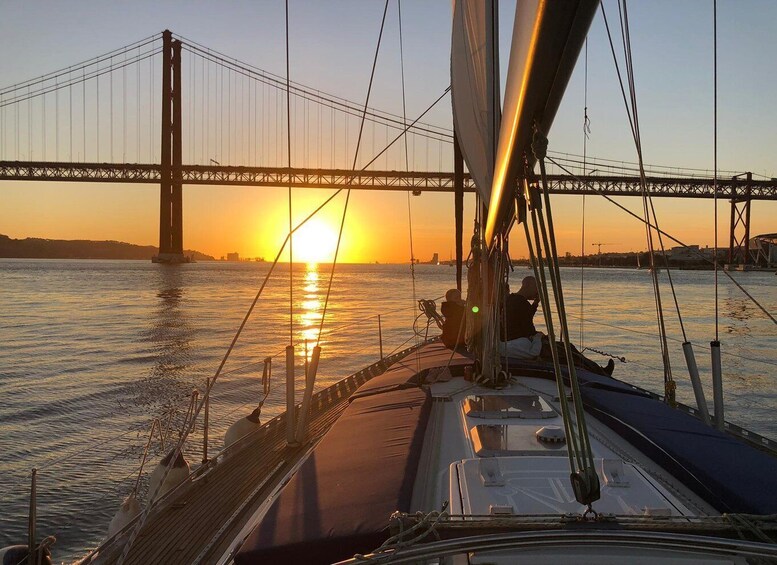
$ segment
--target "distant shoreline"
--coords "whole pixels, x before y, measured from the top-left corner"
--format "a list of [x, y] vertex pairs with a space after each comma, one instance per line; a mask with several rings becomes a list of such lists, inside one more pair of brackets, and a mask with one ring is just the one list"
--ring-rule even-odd
[[[4, 235], [0, 234], [0, 258], [7, 259], [86, 259], [125, 260], [150, 260], [157, 252], [157, 248], [153, 246], [145, 246], [115, 241], [67, 240], [61, 240], [37, 238], [14, 239]], [[190, 256], [196, 261], [215, 261], [214, 257], [194, 250], [185, 250], [184, 255]]]

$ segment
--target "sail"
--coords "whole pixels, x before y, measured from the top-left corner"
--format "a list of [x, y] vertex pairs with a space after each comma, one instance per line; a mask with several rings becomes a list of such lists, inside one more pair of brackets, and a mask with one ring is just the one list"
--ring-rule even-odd
[[534, 159], [529, 147], [535, 125], [544, 135], [548, 133], [599, 3], [598, 0], [521, 0], [517, 1], [507, 80], [492, 183], [485, 240], [491, 244], [495, 233], [503, 227], [513, 210], [512, 201], [516, 179], [522, 174], [524, 155], [528, 157], [529, 166], [533, 166]]
[[499, 119], [499, 80], [498, 69], [496, 19], [497, 0], [454, 0], [451, 58], [451, 86], [454, 128], [465, 161], [483, 202], [488, 202], [492, 183], [493, 167]]

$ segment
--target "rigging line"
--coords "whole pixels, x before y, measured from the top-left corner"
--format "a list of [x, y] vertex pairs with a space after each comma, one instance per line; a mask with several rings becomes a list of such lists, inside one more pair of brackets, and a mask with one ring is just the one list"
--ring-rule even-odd
[[671, 379], [671, 366], [665, 337], [666, 333], [657, 272], [655, 268], [655, 256], [650, 218], [650, 210], [647, 203], [647, 194], [646, 181], [639, 128], [635, 84], [633, 78], [633, 70], [626, 3], [618, 0], [618, 12], [621, 29], [621, 33], [631, 105], [627, 100], [624, 86], [603, 4], [600, 2], [621, 91], [637, 152], [640, 174], [640, 181], [642, 191], [644, 222], [649, 253], [652, 279], [654, 292], [656, 313], [662, 359], [664, 366], [664, 381], [668, 383]]
[[[636, 95], [630, 37], [630, 31], [627, 10], [626, 0], [623, 0], [623, 17], [621, 21], [625, 29], [624, 46], [628, 48], [625, 52], [627, 58], [629, 87], [632, 98], [632, 111], [634, 115], [634, 121], [639, 157], [640, 171], [643, 193], [643, 198], [649, 204], [656, 227], [659, 223], [652, 196], [647, 190], [644, 169], [644, 161], [642, 155], [641, 137], [639, 127]], [[667, 276], [683, 337], [687, 342], [687, 336], [674, 285], [661, 232], [657, 232], [662, 255], [666, 268]], [[663, 332], [663, 338], [664, 344], [666, 339], [666, 329], [661, 305], [660, 288], [658, 284], [657, 272], [654, 268], [652, 275], [655, 275], [658, 308], [660, 313], [660, 325]], [[671, 368], [669, 368], [669, 377], [671, 380]], [[651, 267], [652, 265], [652, 246], [651, 249]], [[650, 242], [652, 245], [652, 233]]]
[[[547, 290], [544, 261], [542, 254], [541, 240], [539, 234], [536, 208], [532, 207], [523, 223], [525, 235], [531, 263], [535, 276], [539, 282], [538, 289], [541, 300], [546, 329], [550, 346], [557, 389], [562, 415], [566, 415], [562, 420], [569, 446], [567, 453], [571, 471], [582, 468], [582, 464], [577, 435], [575, 431], [574, 423], [569, 416], [569, 408], [566, 394], [561, 377], [561, 371], [553, 324], [549, 306], [550, 302]], [[533, 237], [530, 233], [529, 217], [531, 218]], [[536, 255], [533, 242], [536, 242]]]
[[[582, 195], [581, 226], [581, 270], [580, 275], [581, 279], [580, 284], [580, 328], [579, 332], [580, 346], [584, 348], [584, 286], [585, 264], [585, 205], [586, 201], [585, 194]], [[588, 78], [588, 40], [587, 36], [585, 40], [584, 71], [584, 109], [583, 132], [583, 175], [587, 175], [586, 164], [588, 129], [589, 122], [587, 110]]]
[[139, 63], [136, 67], [136, 97], [135, 101], [136, 111], [136, 126], [135, 130], [136, 142], [136, 161], [140, 163], [141, 145], [141, 137], [140, 133], [141, 129], [140, 107], [141, 107], [140, 101], [141, 97], [141, 66]]
[[[356, 168], [364, 127], [366, 114], [372, 90], [376, 67], [384, 30], [389, 0], [385, 1], [382, 20], [373, 61], [372, 68], [365, 101], [357, 139], [352, 166], [352, 170], [356, 172]], [[328, 285], [316, 342], [316, 346], [319, 346], [321, 333], [322, 332], [331, 291], [332, 284], [340, 246], [351, 193], [351, 189], [349, 187], [346, 197], [333, 261], [330, 273], [329, 281]], [[377, 157], [370, 161], [373, 162]], [[369, 166], [369, 162], [365, 167]]]
[[[291, 157], [291, 122], [290, 99], [289, 42], [289, 2], [286, 0], [285, 4], [286, 58], [286, 95], [287, 117], [287, 156], [289, 170], [292, 166]], [[293, 346], [293, 237], [289, 237], [289, 328], [290, 346]], [[292, 215], [292, 185], [290, 181], [288, 188], [289, 233], [293, 232], [292, 231], [293, 220]]]
[[[110, 133], [110, 156], [111, 162], [115, 162], [114, 159], [114, 113], [113, 109], [114, 103], [113, 87], [114, 81], [114, 76], [112, 71], [109, 75], [109, 97], [110, 99], [109, 103], [110, 125], [109, 131]], [[112, 60], [111, 63], [112, 66]]]
[[[127, 133], [126, 126], [127, 128], [127, 78], [126, 67], [122, 67], [122, 94], [123, 98], [122, 103], [122, 161], [126, 163], [126, 155]], [[126, 54], [125, 59], [126, 61]]]
[[[547, 230], [543, 216], [543, 211], [539, 209], [531, 214], [534, 219], [538, 218], [548, 262], [548, 268], [560, 325], [561, 337], [564, 342], [570, 385], [573, 395], [573, 405], [576, 415], [580, 444], [583, 459], [592, 469], [594, 464], [579, 388], [575, 367], [572, 359], [571, 342], [567, 320], [561, 279], [558, 262], [558, 256], [556, 244], [550, 197], [548, 191], [544, 149], [540, 155], [534, 150], [539, 162], [542, 186], [542, 195], [545, 205], [544, 214], [547, 218]], [[551, 341], [551, 347], [555, 347], [555, 343]], [[538, 268], [543, 268], [541, 262]]]
[[[403, 39], [402, 30], [401, 0], [397, 0], [400, 55], [401, 84], [402, 90], [402, 112], [403, 126], [407, 126], [406, 97], [404, 66]], [[417, 294], [415, 274], [415, 261], [413, 241], [412, 215], [411, 206], [411, 191], [406, 191], [408, 219], [410, 252], [411, 258], [410, 268], [412, 285], [413, 305], [417, 304]], [[409, 162], [408, 143], [407, 136], [403, 136], [405, 159], [405, 170], [409, 171]], [[416, 371], [420, 372], [420, 352], [416, 346]], [[418, 340], [416, 339], [415, 345], [418, 346]]]
[[82, 128], [83, 146], [83, 160], [85, 163], [87, 159], [86, 154], [87, 143], [86, 140], [86, 131], [87, 127], [86, 122], [86, 84], [85, 75], [81, 74], [84, 79], [82, 83], [82, 114], [83, 124]]
[[[634, 113], [634, 117], [637, 135], [639, 139], [640, 154], [639, 158], [641, 170], [641, 177], [645, 183], [644, 166], [644, 162], [641, 149], [641, 139], [639, 127], [636, 96], [636, 89], [633, 70], [633, 60], [631, 52], [631, 46], [626, 1], [624, 0], [624, 14], [626, 34], [626, 39], [628, 43], [629, 74], [630, 76], [630, 88], [633, 98], [632, 108]], [[672, 276], [662, 235], [660, 231], [657, 232], [660, 247], [663, 259], [666, 266], [666, 271], [669, 284], [679, 323], [684, 340], [688, 341], [684, 323], [679, 304]], [[659, 222], [652, 197], [644, 186], [643, 190], [647, 195], [647, 199], [656, 226], [659, 226]], [[666, 332], [663, 311], [661, 308], [661, 326], [663, 330], [663, 340], [666, 348]], [[657, 271], [653, 271], [656, 276], [656, 284], [658, 284]], [[671, 380], [671, 367], [669, 367], [669, 377]], [[667, 365], [669, 361], [668, 350], [667, 352]], [[660, 293], [658, 299], [660, 309]]]
[[[639, 221], [644, 223], [646, 220], [633, 212], [593, 185], [585, 181], [558, 162], [554, 161], [550, 156], [546, 158], [553, 163], [566, 173], [589, 189], [595, 192]], [[773, 322], [777, 325], [777, 319], [763, 306], [726, 270], [720, 270], [736, 286]], [[656, 226], [650, 224], [651, 227], [664, 236], [693, 253], [702, 260], [713, 265], [712, 259], [708, 259], [699, 251]]]
[[[713, 178], [714, 206], [714, 254], [713, 259], [714, 263], [715, 299], [715, 341], [719, 341], [719, 302], [718, 279], [718, 227], [717, 178], [718, 174], [717, 165], [718, 150], [717, 103], [717, 0], [713, 0], [713, 131], [713, 148], [714, 174]], [[745, 253], [750, 252], [745, 249]]]
[[414, 124], [430, 111], [450, 92], [451, 88], [449, 85], [438, 98], [433, 101], [416, 119], [405, 128], [388, 144], [365, 165], [359, 170], [363, 171], [365, 170], [376, 161], [385, 153], [414, 126]]

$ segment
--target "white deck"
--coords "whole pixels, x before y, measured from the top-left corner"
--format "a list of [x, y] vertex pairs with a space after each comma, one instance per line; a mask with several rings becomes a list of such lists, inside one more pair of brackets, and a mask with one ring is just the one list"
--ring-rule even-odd
[[[421, 472], [415, 486], [414, 507], [419, 510], [440, 510], [446, 501], [450, 504], [449, 512], [454, 515], [489, 515], [500, 514], [523, 515], [583, 513], [586, 509], [575, 500], [569, 479], [570, 472], [566, 444], [549, 444], [538, 441], [534, 433], [545, 425], [563, 427], [555, 383], [544, 379], [519, 377], [503, 390], [481, 388], [461, 379], [431, 385], [434, 403], [425, 441]], [[606, 427], [589, 416], [587, 420], [596, 467], [601, 486], [601, 499], [592, 506], [599, 513], [622, 515], [687, 516], [718, 515], [711, 507]]]

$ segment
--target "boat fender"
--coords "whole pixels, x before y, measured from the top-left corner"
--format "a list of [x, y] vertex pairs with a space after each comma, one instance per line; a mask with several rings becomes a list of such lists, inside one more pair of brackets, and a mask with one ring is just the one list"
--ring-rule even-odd
[[[190, 471], [189, 465], [180, 452], [168, 474], [158, 491], [156, 496], [159, 497], [165, 493], [178, 485], [188, 478]], [[153, 495], [163, 478], [167, 466], [170, 462], [175, 452], [174, 448], [163, 458], [153, 471], [150, 478], [149, 487], [149, 497]]]
[[[18, 565], [27, 564], [30, 554], [28, 545], [14, 545], [0, 549], [0, 565]], [[44, 546], [42, 549], [42, 555], [39, 561], [42, 565], [52, 565], [51, 554], [48, 548]]]
[[109, 524], [107, 536], [109, 538], [113, 536], [120, 531], [137, 516], [141, 513], [141, 506], [134, 494], [131, 494], [125, 498], [117, 512]]
[[260, 417], [261, 409], [257, 407], [251, 414], [239, 420], [230, 426], [225, 435], [224, 443], [225, 448], [234, 443], [246, 435], [258, 429], [261, 425]]

